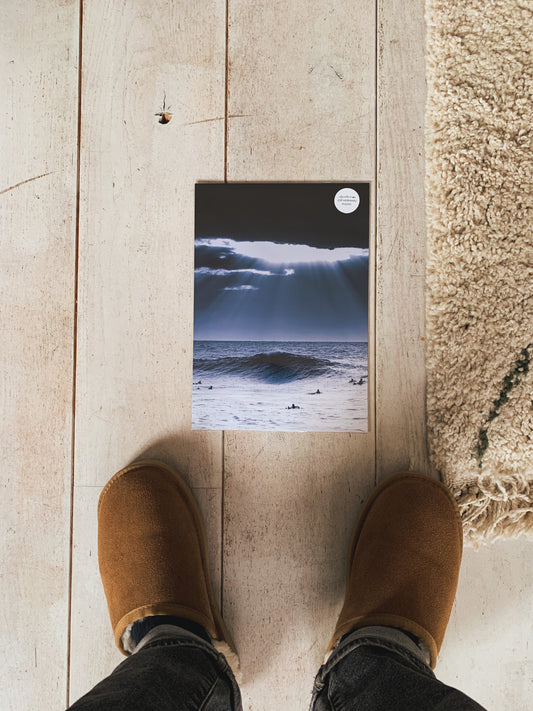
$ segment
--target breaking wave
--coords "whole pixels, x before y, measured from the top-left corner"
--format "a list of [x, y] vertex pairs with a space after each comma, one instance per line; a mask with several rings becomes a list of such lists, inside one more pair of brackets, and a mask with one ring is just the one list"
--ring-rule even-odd
[[194, 370], [197, 374], [206, 376], [213, 375], [236, 375], [240, 377], [259, 379], [267, 382], [280, 383], [336, 374], [338, 364], [328, 359], [320, 358], [308, 355], [302, 355], [285, 352], [276, 352], [272, 353], [260, 353], [250, 356], [235, 356], [221, 357], [216, 359], [202, 358], [194, 358]]

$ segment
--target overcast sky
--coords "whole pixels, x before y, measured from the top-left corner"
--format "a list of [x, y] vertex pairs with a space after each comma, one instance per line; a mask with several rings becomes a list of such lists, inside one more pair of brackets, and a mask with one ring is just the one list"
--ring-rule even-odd
[[[196, 186], [195, 257], [195, 340], [366, 341], [368, 328], [368, 236], [369, 184], [334, 184], [202, 184]], [[338, 211], [333, 202], [338, 190], [346, 187], [356, 190], [361, 200], [358, 209], [348, 215]]]

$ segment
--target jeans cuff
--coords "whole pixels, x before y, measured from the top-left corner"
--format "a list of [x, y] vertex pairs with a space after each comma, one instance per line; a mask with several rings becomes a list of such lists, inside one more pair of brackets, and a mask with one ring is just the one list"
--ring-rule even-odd
[[159, 643], [172, 642], [176, 643], [183, 642], [189, 643], [193, 642], [195, 646], [213, 652], [213, 645], [207, 642], [202, 638], [192, 632], [170, 624], [161, 624], [149, 631], [135, 647], [132, 652], [134, 654], [138, 653], [141, 649], [149, 645], [155, 645]]
[[429, 667], [431, 660], [430, 650], [421, 639], [418, 644], [407, 634], [400, 629], [393, 627], [376, 625], [359, 628], [341, 638], [336, 646], [330, 654], [330, 658], [338, 651], [342, 652], [345, 647], [350, 646], [355, 642], [359, 642], [364, 639], [366, 644], [374, 644], [378, 646], [384, 646], [390, 649], [392, 647], [400, 653], [407, 653], [425, 666]]
[[364, 646], [381, 648], [398, 655], [420, 671], [434, 678], [434, 674], [429, 665], [430, 661], [430, 651], [422, 641], [420, 647], [407, 635], [399, 629], [385, 626], [368, 626], [357, 629], [341, 638], [337, 645], [327, 658], [316, 676], [313, 693], [314, 697], [324, 688], [328, 675], [340, 661], [359, 647]]
[[132, 653], [134, 655], [144, 650], [154, 649], [167, 647], [196, 649], [205, 652], [215, 665], [219, 675], [226, 678], [232, 690], [232, 697], [231, 708], [235, 711], [242, 711], [242, 703], [239, 688], [233, 672], [224, 654], [217, 650], [213, 644], [193, 632], [172, 624], [161, 624], [149, 631], [135, 647]]

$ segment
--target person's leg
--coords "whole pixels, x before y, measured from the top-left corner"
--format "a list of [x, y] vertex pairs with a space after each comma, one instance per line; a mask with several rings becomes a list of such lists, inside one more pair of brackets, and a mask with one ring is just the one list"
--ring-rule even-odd
[[375, 626], [358, 629], [344, 637], [329, 659], [321, 668], [315, 680], [311, 711], [391, 711], [484, 711], [480, 705], [461, 692], [437, 680], [428, 663], [429, 656], [409, 637], [397, 628]]
[[178, 626], [163, 624], [149, 631], [133, 654], [118, 666], [116, 670], [70, 707], [70, 711], [193, 711], [236, 711], [241, 709], [239, 691], [232, 672], [224, 656], [206, 639]]
[[427, 477], [414, 474], [400, 474], [389, 478], [375, 490], [365, 507], [355, 528], [350, 551], [349, 570], [345, 599], [329, 649], [329, 656], [316, 677], [311, 706], [312, 711], [390, 711], [482, 711], [482, 707], [460, 692], [439, 682], [433, 673], [455, 597], [462, 551], [462, 525], [455, 501], [444, 485]]
[[242, 709], [239, 690], [224, 653], [236, 669], [238, 663], [233, 644], [216, 605], [208, 574], [207, 545], [201, 515], [191, 493], [179, 476], [163, 464], [151, 461], [134, 464], [115, 475], [103, 490], [98, 507], [98, 549], [100, 569], [117, 646], [128, 658], [108, 677], [70, 707], [76, 711], [159, 710], [193, 711], [197, 709], [230, 711]]

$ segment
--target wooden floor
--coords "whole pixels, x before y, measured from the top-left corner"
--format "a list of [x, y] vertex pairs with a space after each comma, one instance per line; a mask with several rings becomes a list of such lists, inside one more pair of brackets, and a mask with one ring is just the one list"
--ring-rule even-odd
[[[144, 452], [177, 466], [194, 489], [208, 525], [212, 569], [223, 611], [242, 656], [244, 708], [256, 711], [306, 709], [313, 679], [342, 601], [346, 550], [357, 511], [375, 483], [398, 468], [429, 471], [425, 446], [424, 293], [425, 259], [424, 182], [424, 8], [422, 0], [294, 0], [138, 0], [134, 1], [22, 0], [2, 4], [1, 149], [0, 199], [2, 250], [1, 440], [3, 448], [0, 591], [2, 595], [0, 689], [3, 710], [61, 709], [87, 691], [122, 659], [113, 644], [97, 568], [96, 504], [101, 488], [114, 472]], [[375, 254], [371, 309], [370, 428], [367, 435], [191, 432], [193, 248], [193, 198], [195, 181], [372, 181], [372, 241]], [[528, 709], [532, 695], [533, 655], [528, 647], [533, 621], [533, 571], [528, 544], [516, 541], [465, 554], [459, 593], [438, 671], [441, 678], [464, 689], [491, 709]], [[156, 120], [165, 96], [174, 117], [164, 126]]]

